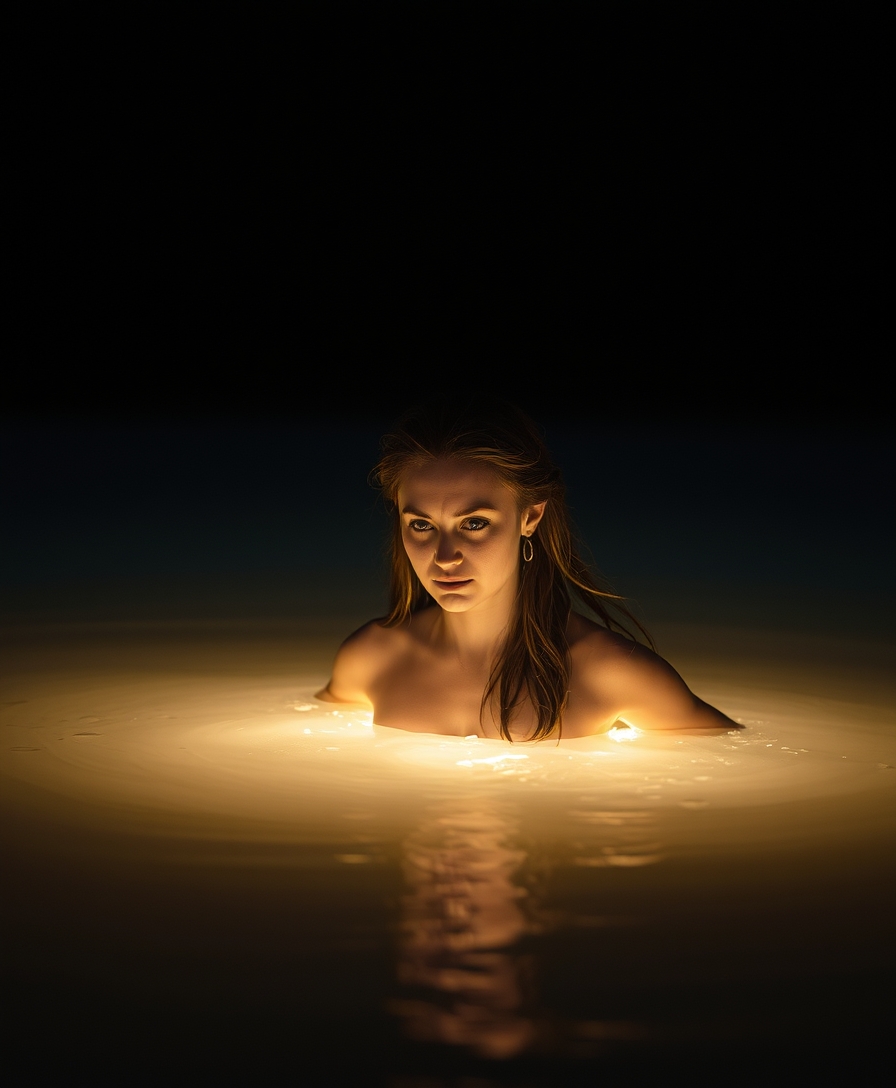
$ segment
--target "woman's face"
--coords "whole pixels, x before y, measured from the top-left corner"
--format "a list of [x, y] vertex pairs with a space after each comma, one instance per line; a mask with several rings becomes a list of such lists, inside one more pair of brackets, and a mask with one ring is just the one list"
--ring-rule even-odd
[[406, 471], [397, 492], [404, 548], [422, 585], [443, 609], [452, 613], [512, 608], [518, 586], [521, 535], [531, 534], [541, 517], [545, 503], [519, 510], [515, 496], [492, 470], [458, 459], [445, 459]]

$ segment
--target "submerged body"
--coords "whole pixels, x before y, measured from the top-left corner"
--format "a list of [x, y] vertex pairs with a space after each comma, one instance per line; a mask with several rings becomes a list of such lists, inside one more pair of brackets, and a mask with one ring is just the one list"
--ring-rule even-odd
[[[376, 619], [355, 632], [341, 646], [330, 682], [316, 697], [325, 701], [353, 703], [371, 710], [376, 724], [412, 731], [461, 736], [500, 737], [499, 727], [482, 704], [491, 664], [483, 655], [466, 655], [458, 644], [449, 649], [450, 633], [444, 630], [442, 610], [434, 606], [414, 614], [405, 628], [386, 628]], [[605, 732], [621, 722], [643, 729], [673, 729], [690, 732], [729, 731], [741, 726], [693, 694], [670, 664], [654, 652], [573, 612], [567, 624], [572, 683], [556, 736], [571, 739]], [[537, 721], [531, 704], [524, 703], [510, 725], [513, 741], [529, 740]]]
[[[359, 705], [371, 710], [376, 724], [412, 731], [462, 736], [476, 735], [522, 741], [544, 736], [530, 688], [523, 688], [510, 702], [512, 710], [502, 732], [500, 707], [490, 683], [520, 608], [520, 588], [536, 546], [533, 542], [548, 502], [521, 504], [515, 492], [489, 466], [444, 456], [405, 469], [396, 494], [401, 547], [428, 602], [396, 623], [384, 618], [371, 621], [348, 637], [338, 651], [329, 683], [317, 695], [321, 700]], [[541, 646], [541, 654], [565, 662], [568, 688], [550, 735], [570, 739], [604, 732], [621, 722], [643, 729], [672, 729], [704, 732], [737, 730], [738, 724], [693, 694], [676, 671], [653, 650], [570, 609], [555, 646]]]

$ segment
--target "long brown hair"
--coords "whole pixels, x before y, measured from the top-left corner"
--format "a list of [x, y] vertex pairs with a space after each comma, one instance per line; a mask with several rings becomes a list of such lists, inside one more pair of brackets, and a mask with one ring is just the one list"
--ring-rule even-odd
[[457, 403], [441, 400], [408, 410], [381, 440], [381, 456], [370, 474], [370, 482], [379, 489], [391, 516], [389, 613], [381, 622], [386, 628], [404, 623], [411, 614], [434, 603], [413, 570], [404, 548], [397, 499], [402, 476], [409, 469], [443, 458], [459, 458], [490, 468], [515, 495], [519, 509], [547, 500], [544, 514], [532, 538], [533, 554], [530, 562], [521, 562], [520, 587], [515, 614], [483, 695], [481, 713], [487, 703], [498, 703], [500, 735], [510, 741], [510, 722], [526, 695], [537, 713], [537, 725], [531, 739], [542, 739], [560, 727], [570, 685], [570, 659], [566, 628], [574, 600], [608, 628], [654, 648], [651, 636], [616, 593], [601, 585], [599, 577], [583, 558], [567, 505], [565, 484], [559, 469], [552, 460], [541, 431], [527, 413], [513, 403], [492, 400]]

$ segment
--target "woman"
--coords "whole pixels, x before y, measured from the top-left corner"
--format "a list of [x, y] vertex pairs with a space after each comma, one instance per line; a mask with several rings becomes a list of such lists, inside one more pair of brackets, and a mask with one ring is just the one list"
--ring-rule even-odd
[[600, 588], [576, 549], [562, 478], [535, 423], [518, 407], [502, 402], [456, 405], [445, 402], [410, 410], [381, 442], [381, 456], [370, 478], [380, 489], [392, 516], [390, 611], [387, 616], [370, 621], [346, 639], [337, 652], [330, 680], [317, 699], [368, 707], [376, 724], [418, 732], [524, 741], [590, 736], [622, 724], [648, 730], [728, 731], [741, 726], [693, 694], [675, 670], [655, 652], [651, 637], [616, 595]]

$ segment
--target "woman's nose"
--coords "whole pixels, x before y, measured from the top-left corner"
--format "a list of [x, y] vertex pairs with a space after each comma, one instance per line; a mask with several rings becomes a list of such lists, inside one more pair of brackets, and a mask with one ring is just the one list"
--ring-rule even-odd
[[444, 567], [454, 565], [460, 562], [462, 557], [458, 543], [450, 534], [444, 533], [440, 533], [438, 537], [434, 557], [436, 563], [440, 566]]

